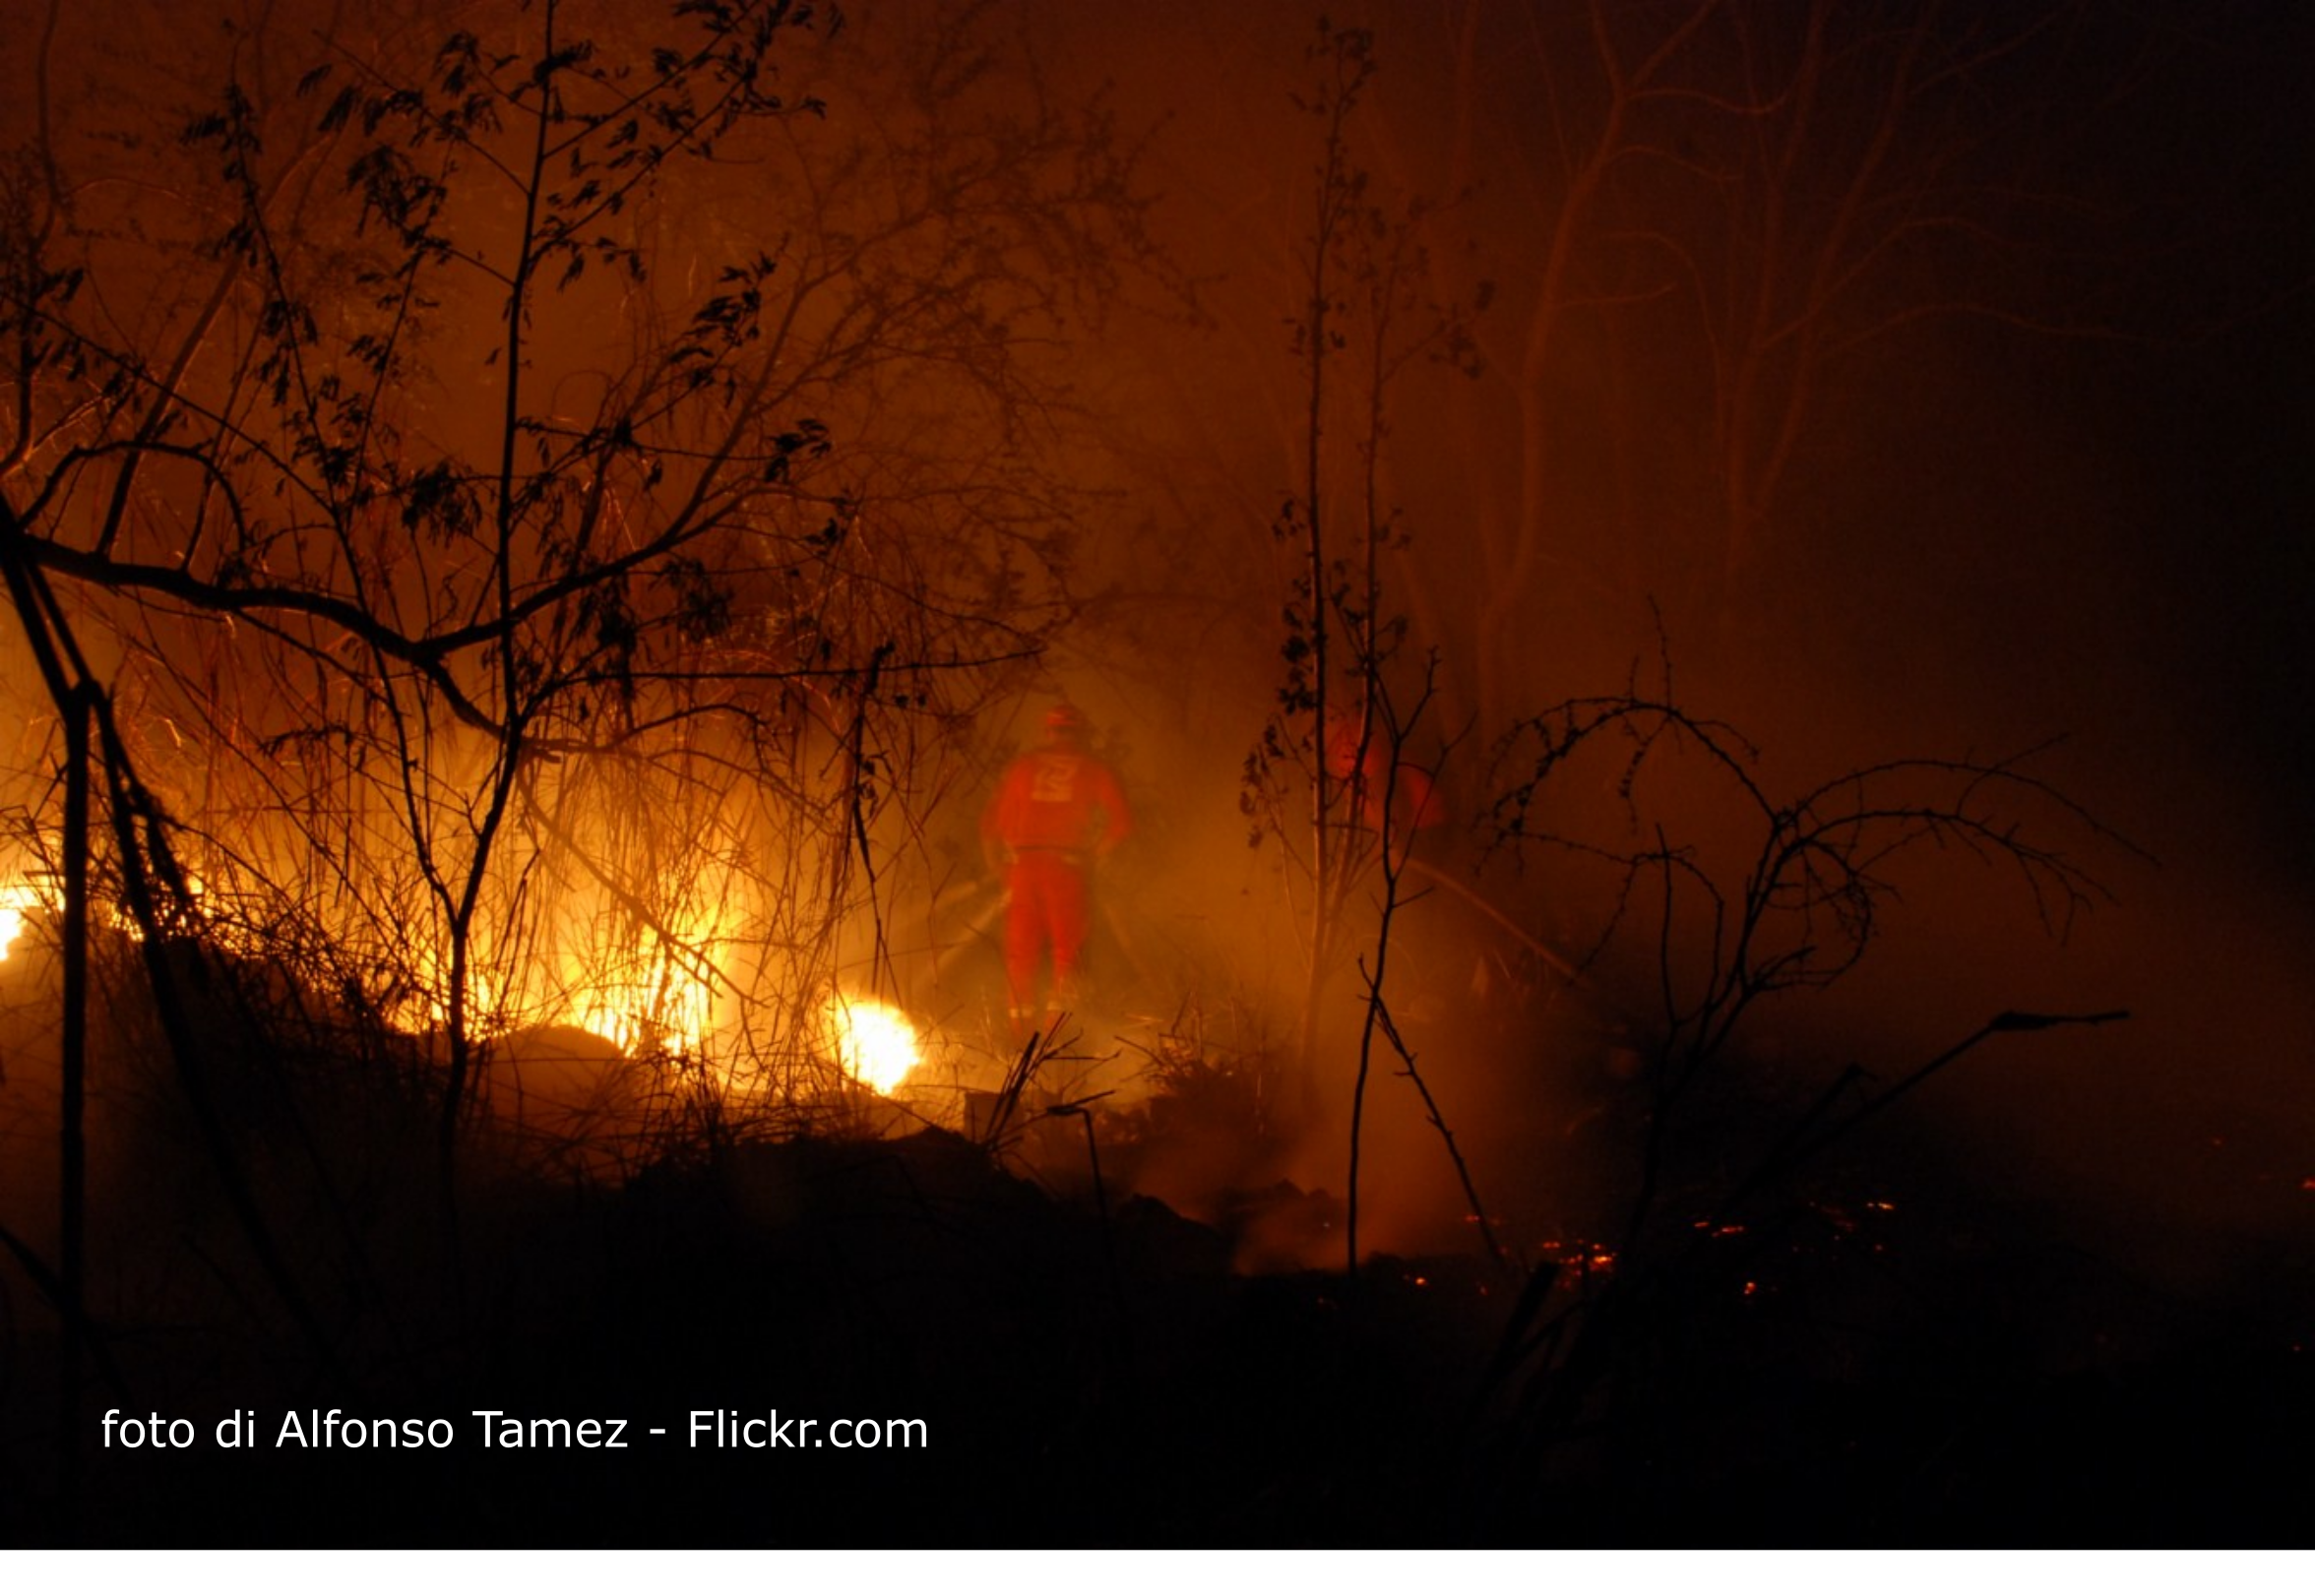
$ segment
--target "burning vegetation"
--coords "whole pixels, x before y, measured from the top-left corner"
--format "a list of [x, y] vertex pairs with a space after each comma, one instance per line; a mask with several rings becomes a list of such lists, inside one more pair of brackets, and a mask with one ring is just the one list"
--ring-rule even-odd
[[[1473, 5], [1409, 69], [1447, 113], [1420, 125], [1388, 96], [1390, 23], [1248, 38], [1137, 133], [1147, 82], [1086, 90], [1118, 44], [1079, 7], [578, 0], [410, 10], [392, 28], [289, 0], [160, 55], [104, 61], [58, 6], [0, 124], [0, 1374], [8, 1393], [0, 1535], [248, 1537], [282, 1511], [372, 1541], [388, 1502], [416, 1539], [585, 1538], [639, 1507], [668, 1536], [756, 1519], [768, 1491], [830, 1537], [1019, 1540], [1023, 1504], [1055, 1504], [1062, 1540], [1792, 1538], [1860, 1518], [1894, 1538], [2017, 1528], [2019, 1480], [2060, 1467], [2151, 1506], [2108, 1443], [2150, 1394], [2181, 1430], [2199, 1380], [2307, 1413], [2306, 1305], [2279, 1287], [2227, 1377], [2186, 1357], [2174, 1310], [2126, 1266], [2055, 1264], [1974, 1168], [1896, 1111], [1973, 1055], [2111, 1031], [2131, 994], [1982, 1010], [1925, 979], [1934, 1036], [1879, 1013], [1867, 1064], [1815, 1005], [1886, 954], [1907, 896], [2060, 939], [2147, 855], [2078, 798], [2062, 753], [1851, 752], [1776, 674], [1810, 613], [1804, 539], [1888, 498], [1808, 455], [1862, 448], [1878, 371], [1855, 354], [1957, 320], [2038, 327], [2088, 246], [2042, 233], [2073, 156], [2019, 130], [2103, 94], [2049, 18], [1741, 3], [1534, 10], [1522, 41]], [[914, 1444], [774, 1482], [705, 1453], [843, 1427]], [[1501, 96], [1486, 63], [1517, 48], [1554, 77], [1555, 138]], [[688, 1421], [691, 1439], [613, 1478], [577, 1453]], [[1282, 151], [1226, 196], [1165, 181]], [[2217, 1469], [2179, 1513], [2211, 1524], [2243, 1471]], [[181, 1428], [277, 1443], [171, 1457]], [[1247, 72], [1282, 120], [1232, 136]], [[1474, 185], [1487, 111], [1510, 185]]]

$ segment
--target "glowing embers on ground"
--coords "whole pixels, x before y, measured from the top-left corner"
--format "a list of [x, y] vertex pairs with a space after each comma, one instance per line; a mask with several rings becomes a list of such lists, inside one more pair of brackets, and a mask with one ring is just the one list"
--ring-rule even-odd
[[1539, 1244], [1538, 1251], [1542, 1261], [1570, 1273], [1578, 1281], [1610, 1274], [1616, 1269], [1617, 1254], [1601, 1245], [1582, 1239], [1548, 1239]]
[[829, 1027], [831, 1049], [845, 1074], [883, 1095], [899, 1089], [921, 1060], [920, 1044], [914, 1027], [901, 1011], [874, 1001], [849, 998], [840, 993], [829, 998], [823, 1008], [823, 1017]]

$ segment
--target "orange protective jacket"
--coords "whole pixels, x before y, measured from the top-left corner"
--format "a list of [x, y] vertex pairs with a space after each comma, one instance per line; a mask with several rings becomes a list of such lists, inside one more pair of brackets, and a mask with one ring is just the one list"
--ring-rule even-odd
[[1117, 777], [1105, 763], [1083, 751], [1044, 748], [1020, 756], [1008, 766], [981, 820], [983, 842], [999, 844], [1008, 851], [1108, 852], [1128, 835], [1133, 822]]

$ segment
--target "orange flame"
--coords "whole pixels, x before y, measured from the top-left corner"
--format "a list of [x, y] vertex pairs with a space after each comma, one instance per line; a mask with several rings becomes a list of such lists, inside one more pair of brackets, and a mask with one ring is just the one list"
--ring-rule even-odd
[[838, 1063], [847, 1075], [880, 1094], [889, 1094], [901, 1085], [920, 1062], [920, 1047], [914, 1027], [899, 1010], [880, 1003], [850, 999], [840, 994], [830, 998], [822, 1011], [831, 1030], [832, 1044]]
[[39, 898], [33, 888], [27, 883], [0, 887], [0, 961], [6, 960], [11, 946], [23, 931], [27, 914], [39, 905]]

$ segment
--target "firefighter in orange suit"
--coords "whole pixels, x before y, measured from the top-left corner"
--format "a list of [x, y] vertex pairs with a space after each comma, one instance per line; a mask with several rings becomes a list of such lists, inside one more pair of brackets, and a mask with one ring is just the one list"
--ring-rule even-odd
[[[1397, 759], [1381, 725], [1363, 725], [1358, 714], [1343, 712], [1329, 715], [1325, 748], [1328, 772], [1360, 828], [1388, 840], [1395, 854], [1403, 857], [1415, 830], [1432, 828], [1445, 819], [1445, 807], [1431, 774], [1419, 767]], [[1387, 794], [1390, 814], [1385, 813]]]
[[1051, 983], [1046, 1013], [1056, 1012], [1074, 999], [1074, 979], [1090, 926], [1089, 879], [1095, 865], [1113, 851], [1131, 830], [1131, 815], [1115, 772], [1089, 750], [1085, 717], [1065, 703], [1047, 712], [1042, 745], [1016, 758], [1007, 767], [981, 820], [982, 846], [992, 869], [1002, 871], [1009, 892], [1004, 931], [1004, 954], [1015, 1038], [1025, 1038], [1035, 1023], [1038, 972], [1049, 955]]

